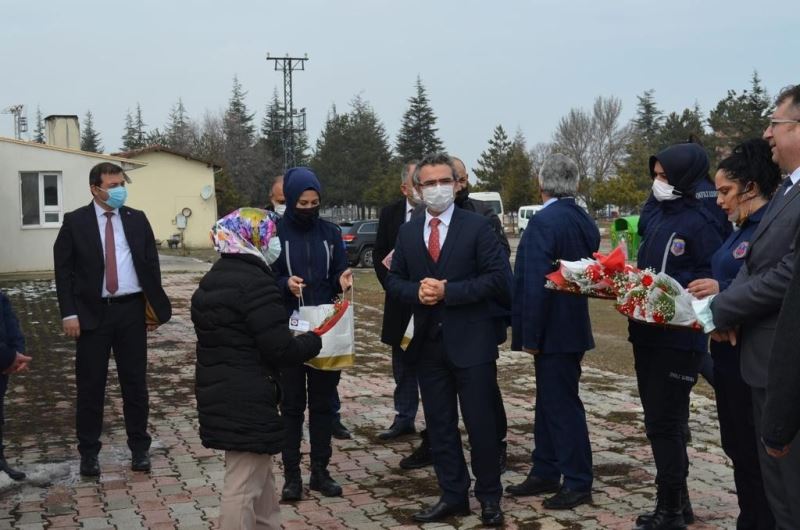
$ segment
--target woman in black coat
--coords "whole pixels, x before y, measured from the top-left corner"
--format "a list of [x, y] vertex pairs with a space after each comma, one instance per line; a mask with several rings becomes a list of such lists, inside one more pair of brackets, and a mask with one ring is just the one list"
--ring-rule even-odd
[[295, 337], [289, 329], [283, 302], [271, 267], [280, 252], [275, 213], [253, 208], [242, 208], [217, 221], [211, 234], [215, 247], [221, 254], [221, 258], [204, 277], [192, 298], [191, 315], [197, 336], [196, 393], [201, 439], [204, 446], [225, 451], [226, 473], [221, 505], [220, 524], [223, 529], [280, 528], [280, 511], [272, 473], [272, 455], [279, 453], [284, 446], [284, 425], [278, 409], [281, 393], [278, 382], [281, 367], [298, 366], [317, 355], [321, 348], [321, 339], [312, 332]]

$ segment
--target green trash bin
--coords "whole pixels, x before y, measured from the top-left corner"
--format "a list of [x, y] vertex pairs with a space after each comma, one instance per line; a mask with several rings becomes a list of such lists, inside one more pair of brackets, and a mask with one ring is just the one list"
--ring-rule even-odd
[[611, 229], [611, 235], [612, 249], [615, 248], [624, 241], [627, 251], [628, 259], [634, 261], [637, 255], [640, 242], [640, 237], [638, 233], [638, 226], [639, 216], [629, 216], [620, 218], [614, 220]]

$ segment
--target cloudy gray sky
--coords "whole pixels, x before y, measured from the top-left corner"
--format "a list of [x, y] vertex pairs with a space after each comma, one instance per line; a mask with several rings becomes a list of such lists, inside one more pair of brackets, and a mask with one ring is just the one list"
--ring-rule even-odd
[[[295, 106], [308, 108], [308, 128], [313, 143], [332, 104], [344, 109], [356, 93], [374, 105], [393, 142], [418, 74], [427, 88], [446, 147], [473, 167], [496, 125], [523, 132], [530, 144], [549, 140], [557, 122], [571, 107], [589, 107], [598, 94], [622, 98], [626, 120], [634, 114], [637, 95], [652, 87], [662, 111], [680, 110], [697, 102], [706, 113], [730, 89], [745, 89], [755, 68], [772, 94], [787, 84], [800, 82], [800, 43], [796, 0], [765, 3], [737, 0], [535, 0], [427, 0], [294, 0], [290, 1], [148, 0], [121, 2], [114, 0], [0, 0], [0, 106], [25, 103], [31, 122], [38, 104], [44, 114], [93, 114], [107, 152], [119, 149], [125, 112], [140, 102], [148, 126], [163, 128], [170, 108], [180, 96], [193, 119], [226, 106], [235, 74], [248, 92], [247, 102], [259, 121], [275, 87], [281, 87], [282, 78], [265, 59], [265, 54], [308, 54], [307, 71], [295, 73]], [[13, 135], [11, 116], [0, 114], [0, 135]]]

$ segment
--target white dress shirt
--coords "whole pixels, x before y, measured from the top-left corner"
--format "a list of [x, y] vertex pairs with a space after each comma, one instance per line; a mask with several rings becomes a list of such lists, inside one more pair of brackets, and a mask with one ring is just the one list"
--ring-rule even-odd
[[452, 217], [454, 211], [455, 205], [451, 203], [451, 206], [439, 215], [433, 216], [426, 208], [425, 217], [424, 234], [423, 232], [425, 246], [428, 247], [428, 243], [431, 231], [430, 221], [435, 217], [439, 218], [441, 222], [438, 227], [440, 250], [444, 245], [448, 230]]
[[415, 208], [414, 206], [410, 204], [410, 202], [406, 198], [405, 205], [405, 218], [404, 222], [408, 223], [410, 219], [413, 212]]
[[544, 202], [542, 209], [546, 208], [548, 206], [553, 203], [558, 201], [560, 199], [557, 197], [553, 197]]
[[784, 193], [784, 194], [788, 194], [792, 187], [796, 185], [799, 180], [800, 182], [800, 167], [798, 167], [788, 178], [792, 181], [792, 185], [788, 187]]
[[[105, 272], [101, 297], [116, 297], [136, 293], [142, 291], [133, 263], [130, 248], [127, 242], [118, 209], [114, 209], [111, 220], [114, 234], [115, 252], [118, 280], [118, 289], [113, 295], [107, 290]], [[95, 202], [93, 202], [97, 217], [100, 236], [104, 257], [106, 245], [105, 236], [106, 226], [108, 219], [105, 215], [106, 211]]]

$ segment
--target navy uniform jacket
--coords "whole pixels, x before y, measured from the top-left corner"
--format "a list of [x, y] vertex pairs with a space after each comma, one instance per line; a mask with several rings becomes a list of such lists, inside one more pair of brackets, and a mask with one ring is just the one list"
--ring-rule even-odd
[[[10, 367], [16, 358], [16, 352], [25, 353], [25, 341], [16, 316], [11, 306], [10, 301], [4, 293], [0, 292], [0, 372]], [[2, 378], [7, 380], [7, 376], [3, 375]]]
[[[717, 225], [697, 199], [683, 199], [661, 202], [650, 214], [638, 255], [637, 266], [641, 269], [649, 268], [660, 273], [664, 264], [664, 272], [673, 278], [685, 288], [694, 279], [711, 277], [711, 257], [723, 243]], [[690, 330], [670, 329], [636, 322], [629, 320], [629, 341], [636, 345], [703, 353], [707, 351], [707, 339], [704, 334]]]
[[[497, 342], [505, 331], [501, 321], [493, 316], [492, 305], [510, 309], [512, 277], [508, 259], [489, 222], [485, 217], [456, 207], [437, 264], [430, 258], [423, 236], [425, 215], [415, 216], [400, 228], [390, 270], [386, 280], [387, 292], [393, 297], [413, 307], [414, 321], [414, 336], [406, 352], [412, 362], [418, 357], [422, 340], [430, 335], [431, 327], [438, 319], [442, 325], [442, 340], [448, 360], [458, 368], [466, 368], [495, 361], [498, 355]], [[422, 305], [418, 300], [419, 282], [426, 277], [447, 280], [444, 300], [435, 306]]]
[[600, 236], [597, 226], [587, 213], [570, 198], [562, 198], [544, 208], [533, 217], [523, 235], [516, 253], [514, 298], [512, 313], [512, 349], [517, 350], [524, 348], [538, 350], [542, 353], [563, 352], [582, 352], [594, 348], [587, 297], [557, 293], [545, 289], [545, 276], [557, 269], [556, 260], [574, 261], [592, 256], [599, 248]]

